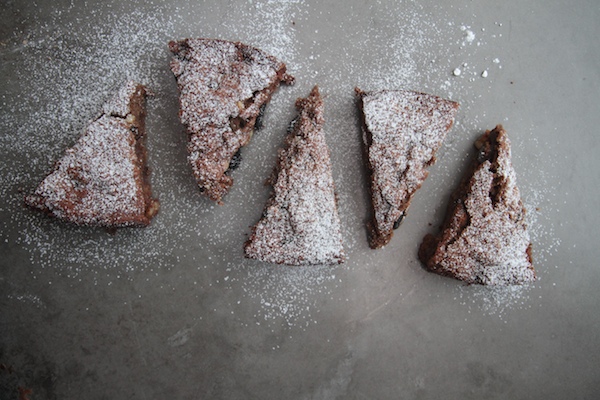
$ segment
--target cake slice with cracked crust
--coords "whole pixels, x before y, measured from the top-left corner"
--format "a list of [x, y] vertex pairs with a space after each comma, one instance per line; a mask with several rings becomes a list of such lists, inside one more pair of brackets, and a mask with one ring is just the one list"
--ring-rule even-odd
[[364, 156], [370, 180], [370, 191], [372, 202], [372, 216], [367, 225], [369, 244], [374, 250], [388, 244], [405, 215], [414, 194], [421, 186], [428, 175], [427, 168], [435, 162], [435, 154], [453, 124], [459, 105], [455, 102], [431, 95], [407, 90], [384, 90], [372, 92], [365, 92], [357, 88], [356, 92], [359, 98], [359, 106], [362, 111], [363, 127]]
[[283, 148], [279, 150], [276, 168], [269, 182], [273, 187], [273, 191], [265, 207], [262, 217], [253, 229], [251, 235], [244, 248], [246, 257], [272, 263], [293, 265], [332, 264], [341, 263], [345, 259], [333, 179], [331, 169], [330, 154], [323, 132], [323, 100], [316, 85], [308, 97], [298, 99], [296, 105], [300, 114], [292, 123]]
[[286, 64], [256, 48], [241, 43], [215, 39], [185, 39], [170, 42], [169, 47], [174, 56], [171, 62], [171, 69], [175, 76], [179, 89], [180, 119], [187, 132], [188, 138], [188, 160], [192, 168], [193, 174], [203, 194], [221, 204], [222, 198], [229, 190], [234, 182], [229, 172], [238, 165], [240, 160], [239, 150], [250, 141], [254, 128], [260, 125], [259, 119], [272, 95], [282, 82], [292, 85], [294, 78], [286, 73]]
[[445, 220], [439, 233], [435, 236], [430, 234], [426, 235], [419, 249], [419, 258], [430, 271], [455, 278], [470, 283], [489, 285], [506, 285], [521, 284], [535, 280], [535, 273], [532, 265], [531, 244], [525, 221], [525, 212], [516, 183], [516, 177], [511, 161], [510, 142], [503, 127], [499, 124], [494, 130], [488, 131], [478, 139], [475, 145], [478, 150], [477, 158], [450, 199]]
[[51, 216], [80, 225], [99, 226], [114, 228], [129, 226], [147, 226], [158, 211], [160, 202], [152, 197], [145, 143], [145, 100], [148, 92], [143, 85], [129, 81], [103, 107], [101, 115], [89, 125], [73, 147], [69, 148], [61, 159], [57, 161], [53, 171], [43, 180], [32, 194], [25, 197], [26, 204]]

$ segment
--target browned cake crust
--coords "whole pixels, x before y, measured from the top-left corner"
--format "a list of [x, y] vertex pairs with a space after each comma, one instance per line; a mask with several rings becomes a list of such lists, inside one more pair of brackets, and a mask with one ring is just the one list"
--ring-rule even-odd
[[44, 212], [51, 216], [80, 225], [101, 226], [111, 228], [130, 226], [147, 226], [158, 211], [160, 202], [152, 197], [145, 143], [145, 100], [148, 92], [143, 85], [128, 81], [112, 99], [104, 105], [101, 115], [90, 124], [74, 146], [68, 149], [60, 160], [56, 163], [53, 171], [42, 181], [33, 194], [25, 196], [25, 203], [29, 206]]
[[520, 284], [535, 280], [535, 274], [532, 265], [531, 244], [525, 221], [525, 212], [516, 183], [516, 177], [511, 162], [510, 142], [503, 127], [499, 124], [494, 130], [488, 131], [478, 139], [475, 145], [478, 150], [478, 154], [471, 167], [450, 199], [445, 220], [438, 235], [426, 235], [419, 249], [419, 258], [430, 271], [455, 278], [470, 283], [489, 285], [505, 285]]
[[435, 154], [452, 125], [459, 106], [458, 103], [427, 94], [407, 90], [364, 92], [357, 88], [356, 92], [358, 96], [363, 124], [364, 157], [370, 180], [370, 191], [372, 202], [372, 216], [367, 225], [369, 244], [371, 248], [376, 249], [388, 244], [393, 235], [393, 230], [398, 228], [406, 213], [414, 194], [421, 186], [428, 174], [427, 168], [436, 161]]
[[293, 78], [286, 73], [286, 65], [273, 57], [256, 48], [241, 43], [212, 39], [186, 39], [170, 42], [169, 47], [174, 56], [170, 67], [176, 78], [180, 93], [180, 119], [188, 134], [188, 158], [195, 178], [203, 194], [219, 204], [234, 182], [229, 173], [239, 162], [239, 149], [248, 143], [259, 118], [274, 92], [282, 82], [293, 84]]
[[345, 257], [343, 247], [329, 152], [323, 132], [323, 100], [316, 85], [308, 97], [297, 99], [296, 106], [300, 114], [292, 123], [283, 148], [279, 150], [277, 165], [269, 182], [273, 187], [273, 192], [264, 209], [262, 218], [253, 229], [244, 249], [246, 257], [272, 263], [293, 265], [314, 264], [334, 264], [343, 262]]

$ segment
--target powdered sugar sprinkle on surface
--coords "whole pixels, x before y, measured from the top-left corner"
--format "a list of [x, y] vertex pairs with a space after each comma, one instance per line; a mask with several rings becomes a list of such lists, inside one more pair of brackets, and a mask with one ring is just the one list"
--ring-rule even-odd
[[[112, 115], [126, 116], [129, 110], [124, 97], [128, 96], [129, 86], [113, 97], [114, 90], [130, 79], [147, 84], [158, 94], [162, 93], [160, 73], [164, 63], [164, 41], [172, 35], [173, 23], [158, 7], [154, 15], [135, 11], [127, 13], [115, 13], [104, 10], [97, 10], [87, 15], [81, 14], [77, 24], [70, 14], [73, 10], [64, 8], [44, 17], [34, 30], [27, 32], [27, 40], [17, 45], [11, 62], [20, 79], [19, 101], [3, 104], [1, 119], [8, 128], [0, 143], [1, 148], [16, 160], [11, 166], [3, 164], [6, 173], [2, 175], [3, 223], [10, 224], [19, 234], [9, 239], [20, 244], [30, 255], [34, 278], [47, 267], [59, 274], [73, 278], [91, 274], [114, 279], [118, 276], [127, 277], [151, 258], [154, 262], [143, 268], [152, 269], [160, 266], [168, 254], [156, 247], [160, 228], [156, 225], [145, 230], [126, 230], [117, 238], [89, 228], [81, 228], [50, 220], [28, 211], [22, 211], [22, 192], [31, 191], [65, 150], [74, 143], [89, 123], [97, 118], [105, 102], [104, 111]], [[95, 123], [90, 145], [100, 145], [100, 133], [108, 126], [114, 125], [107, 116]], [[102, 162], [97, 167], [110, 173], [106, 164]], [[120, 190], [120, 196], [130, 197]]]
[[[475, 21], [455, 21], [445, 13], [442, 5], [428, 9], [416, 2], [371, 4], [371, 25], [355, 13], [317, 12], [306, 2], [253, 0], [237, 8], [205, 4], [202, 13], [192, 7], [145, 6], [140, 12], [132, 1], [130, 9], [118, 10], [105, 7], [78, 15], [80, 23], [71, 22], [78, 11], [71, 6], [39, 18], [34, 29], [20, 34], [0, 52], [11, 60], [10, 70], [18, 70], [20, 88], [10, 86], [0, 100], [0, 119], [5, 129], [0, 138], [0, 149], [11, 157], [0, 163], [1, 240], [19, 244], [29, 257], [33, 278], [55, 274], [78, 281], [91, 277], [98, 285], [118, 279], [153, 281], [183, 264], [198, 266], [192, 272], [200, 278], [192, 297], [213, 286], [225, 291], [237, 287], [245, 296], [230, 303], [233, 311], [237, 304], [256, 304], [254, 315], [257, 322], [275, 325], [283, 319], [290, 328], [316, 323], [322, 316], [318, 298], [338, 296], [341, 284], [359, 269], [370, 275], [379, 265], [376, 257], [364, 258], [364, 265], [354, 265], [365, 240], [363, 226], [362, 182], [356, 179], [361, 169], [345, 159], [360, 160], [360, 145], [354, 136], [358, 131], [352, 89], [357, 85], [366, 90], [407, 88], [426, 91], [461, 102], [461, 112], [470, 111], [471, 119], [459, 117], [456, 129], [466, 136], [449, 137], [437, 158], [461, 160], [466, 156], [461, 139], [488, 126], [486, 105], [472, 97], [473, 89], [491, 91], [499, 82], [500, 62], [509, 63], [509, 58], [501, 53], [485, 56], [477, 51], [499, 42], [500, 34], [508, 32], [508, 25], [483, 27]], [[256, 46], [286, 63], [290, 72], [298, 77], [297, 91], [279, 91], [267, 110], [266, 123], [288, 122], [294, 99], [318, 82], [327, 96], [331, 118], [325, 137], [332, 146], [333, 174], [339, 194], [340, 215], [349, 261], [342, 267], [300, 267], [287, 270], [244, 259], [241, 248], [250, 224], [257, 220], [267, 192], [253, 188], [264, 180], [274, 161], [269, 152], [259, 153], [255, 166], [263, 167], [251, 184], [239, 181], [230, 199], [255, 209], [256, 215], [241, 221], [229, 208], [219, 208], [202, 201], [190, 181], [184, 153], [184, 139], [176, 115], [176, 89], [168, 65], [169, 55], [165, 43], [176, 38], [201, 36], [237, 40]], [[21, 211], [22, 190], [32, 189], [66, 148], [72, 145], [113, 89], [126, 78], [143, 82], [158, 95], [149, 105], [149, 124], [165, 130], [149, 132], [150, 163], [160, 159], [160, 167], [153, 166], [152, 182], [163, 207], [157, 219], [145, 230], [125, 230], [117, 236], [51, 222]], [[552, 226], [558, 207], [549, 203], [551, 176], [534, 188], [530, 182], [520, 188], [527, 206], [535, 260], [544, 265], [559, 248]], [[457, 301], [480, 311], [489, 303], [490, 313], [528, 306], [528, 287], [516, 292], [499, 289], [496, 298], [488, 288], [457, 285]], [[324, 29], [310, 25], [315, 21], [339, 28], [355, 23], [357, 32], [335, 48], [314, 31]], [[452, 180], [457, 171], [437, 162], [435, 175], [442, 180]], [[269, 146], [268, 125], [262, 137], [253, 138], [257, 146]], [[477, 33], [472, 42], [463, 44], [466, 38], [462, 25]], [[201, 280], [207, 270], [221, 275], [217, 281]], [[210, 24], [212, 17], [228, 14], [221, 24]], [[441, 189], [431, 183], [429, 192], [438, 196]], [[452, 70], [461, 65], [462, 75], [453, 78]], [[286, 126], [269, 134], [284, 136]], [[490, 77], [481, 80], [479, 74], [488, 68]], [[524, 165], [535, 165], [519, 152], [515, 156], [525, 158]], [[537, 143], [527, 142], [528, 148], [535, 148]]]

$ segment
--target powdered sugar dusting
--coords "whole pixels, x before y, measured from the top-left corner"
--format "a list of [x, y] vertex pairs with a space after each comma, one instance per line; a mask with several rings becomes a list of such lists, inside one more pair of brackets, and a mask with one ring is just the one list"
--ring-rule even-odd
[[240, 35], [248, 36], [254, 40], [258, 41], [261, 49], [289, 65], [294, 65], [291, 68], [292, 72], [296, 66], [292, 61], [297, 61], [297, 40], [290, 24], [297, 14], [306, 7], [303, 0], [258, 0], [249, 3], [254, 9], [252, 18], [248, 19], [244, 24], [239, 24], [239, 20], [231, 19], [235, 26], [228, 26]]
[[435, 161], [434, 155], [442, 143], [449, 129], [452, 125], [458, 108], [458, 104], [435, 96], [409, 91], [380, 91], [362, 95], [363, 108], [366, 129], [364, 141], [367, 148], [369, 168], [371, 172], [371, 179], [375, 233], [383, 239], [376, 239], [378, 246], [387, 242], [395, 224], [405, 213], [416, 190], [420, 188], [427, 175], [426, 168]]
[[127, 124], [122, 120], [104, 115], [92, 124], [74, 147], [70, 148], [58, 163], [57, 168], [40, 185], [32, 196], [28, 197], [28, 202], [32, 205], [47, 209], [55, 216], [73, 222], [86, 225], [95, 224], [111, 226], [143, 223], [145, 210], [143, 190], [136, 182], [141, 178], [134, 146], [135, 139]]
[[[549, 182], [555, 178], [548, 175], [550, 171], [540, 171], [542, 174], [539, 180], [529, 185], [520, 187], [526, 213], [526, 223], [533, 247], [533, 264], [536, 269], [536, 281], [527, 284], [519, 285], [500, 286], [462, 285], [455, 286], [455, 300], [461, 305], [476, 313], [481, 313], [502, 318], [506, 324], [510, 310], [531, 309], [535, 303], [531, 293], [542, 287], [557, 286], [557, 282], [548, 282], [547, 277], [550, 267], [559, 268], [559, 265], [550, 265], [552, 258], [559, 250], [561, 242], [556, 233], [554, 225], [559, 208], [552, 200], [555, 195]], [[529, 140], [534, 142], [519, 146], [522, 148], [538, 146], [536, 136], [529, 135]], [[526, 156], [520, 152], [516, 152], [514, 157], [518, 160]], [[538, 302], [536, 306], [540, 307], [543, 303]]]
[[[0, 163], [0, 239], [18, 244], [29, 257], [33, 279], [54, 275], [106, 285], [120, 278], [154, 282], [182, 266], [199, 279], [189, 297], [202, 297], [205, 289], [217, 287], [221, 297], [237, 288], [240, 297], [225, 305], [233, 312], [244, 306], [257, 306], [249, 314], [259, 323], [277, 326], [282, 319], [291, 328], [317, 323], [325, 313], [322, 299], [337, 297], [349, 275], [371, 274], [375, 267], [384, 268], [378, 257], [359, 257], [365, 247], [362, 193], [360, 150], [352, 89], [357, 85], [366, 90], [410, 88], [435, 93], [461, 102], [461, 116], [456, 122], [458, 135], [449, 135], [437, 158], [462, 161], [465, 155], [461, 142], [488, 125], [489, 104], [481, 101], [481, 93], [495, 89], [501, 81], [500, 73], [506, 72], [510, 57], [499, 51], [489, 55], [482, 51], [498, 44], [510, 25], [482, 26], [480, 21], [454, 20], [443, 5], [425, 5], [414, 2], [375, 2], [364, 9], [366, 15], [347, 10], [325, 9], [300, 1], [255, 0], [244, 3], [183, 3], [178, 7], [139, 5], [116, 7], [91, 5], [85, 9], [71, 5], [50, 15], [30, 18], [34, 30], [24, 29], [0, 44], [3, 67], [20, 78], [7, 85], [0, 101], [0, 120], [5, 128], [0, 138], [3, 159]], [[176, 114], [176, 88], [168, 66], [167, 41], [184, 37], [213, 37], [245, 42], [279, 58], [298, 79], [298, 89], [280, 90], [266, 112], [265, 131], [254, 137], [256, 164], [242, 164], [238, 173], [244, 174], [228, 197], [257, 214], [244, 220], [230, 207], [211, 206], [196, 193], [185, 158], [185, 142]], [[157, 98], [149, 103], [150, 139], [149, 147], [153, 186], [164, 206], [155, 221], [145, 230], [123, 230], [117, 236], [52, 222], [21, 210], [22, 196], [18, 189], [32, 190], [54, 162], [73, 143], [113, 89], [126, 78], [142, 82], [156, 92]], [[257, 220], [269, 190], [258, 189], [273, 164], [273, 158], [292, 113], [292, 100], [317, 82], [327, 95], [329, 121], [325, 132], [332, 151], [333, 172], [339, 194], [339, 207], [349, 261], [342, 267], [309, 267], [283, 268], [243, 259], [241, 247], [250, 224]], [[545, 266], [560, 247], [552, 224], [559, 206], [547, 203], [552, 190], [551, 177], [545, 182], [528, 182], [520, 188], [528, 209], [529, 225], [540, 282], [547, 274]], [[489, 303], [492, 312], [527, 306], [529, 287], [501, 288], [456, 285], [458, 301], [472, 308]], [[337, 47], [323, 37], [323, 23], [344, 34], [349, 23], [357, 29]], [[438, 163], [434, 174], [443, 182], [453, 180], [457, 170]], [[439, 195], [445, 185], [429, 185], [431, 196]], [[460, 27], [466, 26], [475, 36], [470, 43]], [[161, 281], [155, 290], [177, 289]], [[462, 68], [460, 77], [451, 75], [455, 67]], [[524, 147], [536, 148], [537, 143], [527, 142]], [[480, 75], [484, 69], [490, 73], [485, 80]], [[267, 129], [283, 121], [274, 132]], [[526, 156], [525, 165], [536, 165]]]
[[285, 64], [270, 56], [260, 50], [244, 44], [212, 39], [187, 39], [177, 42], [172, 42], [168, 45], [175, 56], [171, 62], [171, 69], [176, 77], [180, 93], [180, 118], [188, 133], [188, 158], [197, 181], [203, 193], [213, 200], [220, 202], [223, 195], [227, 193], [234, 180], [224, 173], [229, 169], [231, 160], [240, 148], [249, 142], [257, 118], [282, 80], [291, 83], [294, 79], [285, 74]]
[[487, 285], [511, 285], [532, 282], [535, 278], [528, 251], [531, 243], [524, 219], [524, 211], [517, 186], [515, 173], [511, 163], [510, 141], [501, 126], [485, 134], [481, 140], [481, 160], [466, 185], [456, 197], [449, 209], [450, 217], [435, 241], [426, 238], [422, 248], [428, 256], [423, 261], [435, 272], [452, 276], [470, 283], [477, 283]]
[[[498, 173], [503, 174], [506, 181], [506, 195], [501, 206], [493, 207], [489, 194], [494, 176], [491, 170], [491, 164], [487, 161], [476, 172], [473, 177], [472, 196], [468, 198], [465, 205], [471, 217], [471, 223], [463, 233], [464, 237], [475, 238], [467, 243], [460, 240], [448, 248], [448, 253], [466, 251], [465, 245], [475, 254], [474, 258], [478, 259], [475, 274], [480, 277], [481, 283], [491, 285], [520, 283], [534, 280], [533, 270], [529, 268], [530, 263], [527, 256], [526, 251], [530, 243], [528, 231], [522, 225], [518, 225], [516, 230], [514, 219], [523, 218], [518, 215], [521, 209], [519, 192], [514, 183], [514, 172], [511, 167], [507, 173], [506, 168]], [[467, 270], [473, 267], [470, 263], [463, 263], [463, 267]], [[480, 212], [483, 218], [476, 217]]]
[[103, 113], [108, 116], [113, 116], [125, 118], [131, 113], [130, 100], [135, 93], [138, 85], [133, 81], [128, 81], [127, 83], [119, 88], [118, 92], [113, 95], [103, 106]]
[[[50, 21], [39, 25], [35, 31], [29, 32], [27, 42], [16, 50], [20, 56], [13, 66], [23, 86], [19, 88], [24, 94], [20, 103], [5, 103], [3, 118], [12, 128], [3, 145], [12, 145], [15, 151], [24, 152], [24, 148], [17, 148], [19, 141], [14, 139], [36, 131], [40, 121], [49, 121], [45, 128], [51, 132], [36, 138], [36, 142], [29, 145], [27, 149], [46, 156], [40, 161], [48, 163], [54, 162], [56, 152], [62, 152], [88, 121], [98, 114], [99, 108], [119, 85], [128, 80], [137, 81], [156, 91], [163, 87], [159, 85], [161, 65], [164, 61], [164, 42], [159, 39], [172, 29], [172, 22], [164, 17], [153, 16], [134, 11], [130, 13], [98, 15], [100, 10], [91, 15], [81, 16], [80, 23], [76, 24], [69, 19], [69, 10], [62, 10], [50, 16]], [[95, 18], [101, 18], [103, 22], [99, 24], [90, 22]], [[29, 117], [16, 119], [26, 111]], [[52, 101], [47, 101], [47, 94], [51, 94]]]
[[[3, 55], [18, 78], [19, 86], [4, 93], [0, 118], [7, 129], [0, 137], [0, 147], [7, 156], [1, 164], [1, 223], [6, 240], [17, 244], [29, 253], [33, 279], [45, 274], [44, 268], [56, 274], [75, 279], [90, 278], [94, 282], [130, 277], [133, 272], [172, 266], [172, 251], [177, 248], [176, 241], [168, 232], [172, 229], [159, 223], [142, 230], [125, 230], [112, 237], [104, 232], [60, 223], [23, 208], [23, 193], [31, 192], [60, 156], [77, 140], [91, 120], [98, 119], [100, 109], [108, 114], [95, 122], [74, 151], [109, 145], [105, 132], [116, 130], [130, 144], [129, 130], [124, 126], [129, 109], [128, 97], [132, 89], [130, 85], [124, 86], [116, 96], [113, 91], [129, 79], [147, 84], [158, 95], [165, 93], [160, 71], [165, 69], [165, 44], [172, 35], [173, 21], [161, 7], [142, 12], [134, 10], [126, 13], [113, 12], [108, 9], [96, 9], [73, 16], [77, 11], [72, 8], [58, 9], [49, 15], [39, 16], [41, 21], [31, 25], [35, 28], [25, 32], [26, 40], [15, 38], [16, 43], [2, 49]], [[134, 189], [107, 189], [128, 205], [124, 208], [138, 208], [140, 204], [126, 200], [135, 198]], [[92, 169], [103, 175], [130, 173], [131, 167], [110, 168], [102, 159]], [[158, 132], [152, 132], [149, 147], [159, 140]], [[100, 207], [101, 203], [90, 201], [89, 207]], [[150, 150], [149, 161], [157, 160]], [[127, 151], [122, 155], [127, 160], [131, 154]], [[112, 118], [107, 115], [116, 115], [126, 118]], [[69, 161], [63, 168], [67, 168], [73, 163]], [[66, 156], [73, 157], [73, 149]]]
[[336, 204], [329, 152], [323, 133], [324, 116], [323, 116], [324, 104], [316, 86], [308, 98], [298, 100], [297, 105], [301, 114], [294, 122], [293, 130], [286, 139], [285, 147], [279, 154], [276, 179], [273, 183], [273, 193], [267, 204], [262, 218], [255, 227], [252, 235], [245, 248], [246, 256], [268, 262], [297, 265], [308, 264], [332, 264], [342, 262], [344, 258], [342, 244], [340, 223]]
[[511, 310], [518, 309], [531, 309], [531, 301], [530, 294], [532, 287], [531, 283], [524, 285], [494, 286], [471, 285], [472, 286], [457, 286], [455, 290], [455, 295], [454, 300], [463, 306], [471, 310], [488, 315], [497, 317], [507, 322], [506, 316]]

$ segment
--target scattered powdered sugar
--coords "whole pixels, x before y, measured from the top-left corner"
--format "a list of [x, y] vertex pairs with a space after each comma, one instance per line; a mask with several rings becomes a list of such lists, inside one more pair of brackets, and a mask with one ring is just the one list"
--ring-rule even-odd
[[33, 304], [36, 308], [40, 309], [44, 309], [47, 307], [46, 306], [39, 296], [30, 293], [20, 294], [16, 294], [12, 293], [7, 295], [7, 298], [15, 300], [21, 302]]
[[138, 85], [133, 81], [128, 81], [127, 83], [119, 88], [118, 92], [113, 95], [103, 106], [103, 113], [108, 116], [114, 116], [122, 118], [125, 118], [132, 112], [131, 107], [131, 99], [134, 95]]
[[[0, 150], [8, 156], [0, 162], [0, 239], [20, 246], [29, 256], [33, 279], [45, 276], [44, 271], [78, 281], [111, 282], [116, 279], [152, 279], [181, 265], [196, 265], [199, 278], [206, 269], [220, 276], [217, 280], [198, 281], [196, 296], [212, 285], [224, 291], [237, 288], [242, 295], [231, 304], [231, 312], [246, 304], [257, 304], [253, 314], [256, 322], [276, 325], [282, 320], [291, 327], [317, 323], [323, 306], [318, 300], [335, 296], [346, 274], [377, 264], [376, 255], [365, 265], [355, 265], [350, 257], [364, 242], [364, 226], [357, 196], [365, 187], [355, 179], [361, 168], [345, 164], [345, 159], [360, 160], [360, 149], [353, 135], [358, 131], [352, 90], [356, 85], [366, 90], [407, 88], [426, 91], [461, 102], [461, 110], [475, 110], [479, 99], [470, 97], [477, 84], [493, 88], [500, 59], [483, 58], [478, 49], [501, 36], [502, 26], [490, 27], [475, 36], [457, 28], [464, 26], [474, 33], [478, 24], [451, 21], [440, 5], [429, 9], [415, 2], [369, 5], [373, 18], [372, 24], [354, 13], [336, 19], [336, 12], [320, 14], [302, 0], [255, 0], [236, 7], [206, 4], [201, 7], [144, 6], [143, 11], [136, 10], [135, 1], [127, 12], [102, 8], [78, 15], [74, 5], [31, 21], [34, 28], [16, 36], [0, 48], [4, 68], [18, 76], [14, 83], [8, 83], [0, 101], [0, 120], [5, 128], [0, 138]], [[168, 41], [193, 36], [238, 40], [259, 48], [286, 63], [289, 71], [307, 85], [320, 84], [332, 116], [324, 130], [330, 147], [344, 238], [349, 261], [342, 267], [315, 266], [281, 267], [244, 259], [241, 247], [253, 221], [240, 220], [231, 207], [212, 206], [198, 195], [185, 161], [184, 136], [171, 133], [178, 130], [175, 83], [168, 69]], [[31, 190], [77, 137], [116, 87], [129, 79], [142, 82], [158, 95], [149, 102], [148, 123], [166, 130], [149, 132], [149, 157], [154, 192], [163, 206], [157, 218], [146, 229], [125, 229], [114, 236], [52, 221], [22, 210], [22, 192]], [[469, 306], [489, 303], [489, 309], [502, 313], [527, 303], [527, 287], [489, 289], [472, 286], [458, 286], [458, 300]], [[533, 211], [550, 194], [545, 186], [521, 188], [529, 213], [535, 260], [546, 263], [559, 243], [549, 243], [551, 250], [534, 246], [538, 240], [551, 240], [555, 233], [548, 230], [549, 210]], [[263, 203], [263, 192], [256, 188], [268, 174], [246, 172], [246, 182], [239, 179], [226, 200], [256, 209], [257, 220]], [[336, 30], [359, 21], [360, 29], [339, 48], [331, 48], [318, 31], [310, 35], [301, 25], [318, 18], [335, 23]], [[305, 86], [296, 91], [281, 87], [266, 110], [265, 123], [276, 125], [279, 120], [289, 121], [293, 100]], [[456, 121], [461, 132], [481, 130], [484, 111], [476, 111], [473, 119]], [[461, 148], [447, 141], [443, 147], [444, 156], [462, 160]], [[263, 172], [273, 167], [273, 159], [263, 150], [256, 164]], [[266, 149], [271, 141], [263, 131], [253, 139], [256, 148]], [[210, 24], [214, 9], [228, 14], [222, 25]], [[488, 69], [490, 79], [469, 80]], [[456, 172], [438, 169], [436, 173], [451, 178]], [[453, 77], [452, 70], [460, 64], [461, 76]]]
[[[491, 41], [496, 41], [502, 38], [502, 33], [491, 33], [501, 31], [501, 24], [494, 27], [490, 30], [481, 27], [481, 37], [476, 37], [474, 30], [470, 25], [462, 25], [459, 28], [461, 35], [456, 43], [458, 50], [455, 55], [449, 55], [449, 60], [455, 61], [460, 61], [460, 67], [450, 66], [448, 71], [455, 79], [446, 81], [441, 87], [449, 91], [454, 87], [462, 92], [477, 82], [479, 78], [486, 78], [494, 71], [502, 68], [497, 57], [493, 59], [487, 55], [483, 56], [479, 54], [485, 51], [484, 47]], [[455, 26], [451, 22], [449, 26]], [[491, 85], [487, 87], [491, 91]], [[463, 62], [466, 60], [470, 62]]]
[[[258, 298], [261, 308], [254, 316], [259, 324], [263, 323], [277, 326], [283, 321], [288, 327], [312, 325], [318, 320], [318, 315], [321, 311], [321, 306], [318, 299], [322, 298], [323, 294], [330, 294], [337, 286], [335, 269], [327, 265], [284, 267], [253, 263], [246, 266], [247, 276], [243, 277], [252, 283], [243, 285], [243, 290], [250, 298]], [[262, 289], [260, 291], [256, 290], [257, 285]]]
[[435, 45], [436, 38], [444, 34], [443, 30], [430, 22], [431, 16], [422, 4], [412, 3], [402, 5], [400, 9], [391, 4], [385, 5], [372, 6], [373, 10], [387, 15], [378, 20], [378, 24], [370, 24], [362, 28], [365, 41], [352, 41], [349, 45], [353, 51], [362, 55], [361, 61], [364, 65], [358, 66], [350, 65], [354, 85], [362, 88], [366, 91], [388, 89], [418, 89], [413, 86], [427, 73], [422, 67], [425, 58], [431, 56], [421, 50]]
[[464, 38], [463, 45], [467, 44], [471, 44], [475, 39], [475, 35], [473, 31], [469, 27], [462, 25], [460, 28], [460, 30], [464, 32]]
[[[3, 139], [3, 145], [9, 145], [17, 152], [34, 151], [47, 157], [40, 162], [53, 163], [57, 150], [63, 150], [72, 139], [98, 112], [98, 107], [105, 102], [115, 89], [128, 80], [134, 80], [159, 89], [160, 71], [164, 62], [164, 43], [173, 23], [158, 12], [154, 16], [135, 11], [123, 14], [108, 13], [101, 16], [102, 23], [92, 22], [94, 15], [82, 16], [79, 24], [75, 24], [67, 11], [63, 10], [50, 16], [50, 20], [37, 26], [35, 31], [28, 32], [26, 44], [20, 44], [14, 51], [19, 55], [12, 60], [14, 70], [21, 84], [11, 95], [18, 96], [19, 102], [3, 103], [3, 119], [11, 128]], [[44, 128], [47, 133], [38, 137], [25, 148], [16, 139], [30, 134]], [[42, 121], [47, 123], [40, 127]]]
[[515, 309], [530, 309], [532, 306], [530, 300], [530, 294], [533, 284], [526, 284], [524, 285], [495, 286], [467, 285], [456, 286], [454, 300], [470, 310], [481, 312], [487, 315], [493, 316], [494, 315], [507, 322], [505, 314]]
[[[1, 165], [1, 223], [7, 240], [22, 246], [30, 255], [34, 278], [50, 267], [57, 274], [73, 278], [105, 275], [113, 277], [126, 276], [136, 268], [152, 270], [164, 264], [174, 246], [157, 247], [156, 243], [177, 243], [159, 223], [144, 230], [125, 230], [119, 236], [57, 222], [23, 209], [23, 192], [30, 193], [41, 178], [51, 170], [52, 165], [81, 134], [90, 121], [96, 119], [106, 100], [109, 114], [124, 116], [128, 109], [122, 98], [129, 89], [112, 98], [113, 92], [129, 79], [148, 84], [156, 93], [162, 93], [161, 72], [165, 64], [165, 44], [172, 35], [173, 22], [160, 7], [148, 12], [133, 11], [121, 13], [98, 9], [74, 18], [72, 8], [57, 10], [52, 14], [38, 17], [41, 21], [24, 33], [26, 40], [16, 36], [13, 43], [2, 50], [19, 82], [19, 87], [9, 87], [4, 94], [0, 118], [6, 129], [0, 140], [0, 147], [6, 156]], [[115, 129], [115, 122], [107, 116], [94, 123], [83, 143], [75, 146], [85, 153], [90, 147], [109, 146], [103, 133], [109, 126]], [[103, 160], [91, 169], [109, 174], [115, 172]], [[120, 189], [117, 197], [131, 197]], [[155, 155], [149, 154], [150, 162]]]
[[234, 36], [229, 38], [221, 37], [222, 33], [216, 32], [214, 36], [232, 40], [238, 40], [257, 47], [286, 64], [290, 73], [294, 75], [299, 67], [298, 53], [299, 45], [293, 24], [295, 19], [307, 12], [307, 6], [303, 0], [252, 0], [244, 7], [237, 7], [231, 11], [231, 16], [225, 20], [223, 28]]
[[[554, 170], [541, 168], [536, 171], [538, 175], [537, 179], [526, 186], [521, 185], [520, 190], [523, 202], [526, 209], [526, 221], [533, 246], [532, 250], [534, 267], [536, 267], [536, 272], [538, 283], [546, 285], [550, 282], [545, 282], [549, 267], [559, 268], [559, 265], [551, 265], [552, 259], [560, 249], [561, 241], [557, 234], [555, 224], [560, 224], [560, 207], [556, 202], [555, 198], [557, 194], [554, 188], [554, 183], [557, 179]], [[523, 165], [538, 165], [546, 155], [540, 152], [536, 153], [515, 151], [514, 158]], [[540, 148], [541, 144], [535, 132], [538, 128], [531, 127], [527, 135], [523, 135], [523, 139], [518, 148]], [[564, 155], [565, 159], [569, 155]]]

